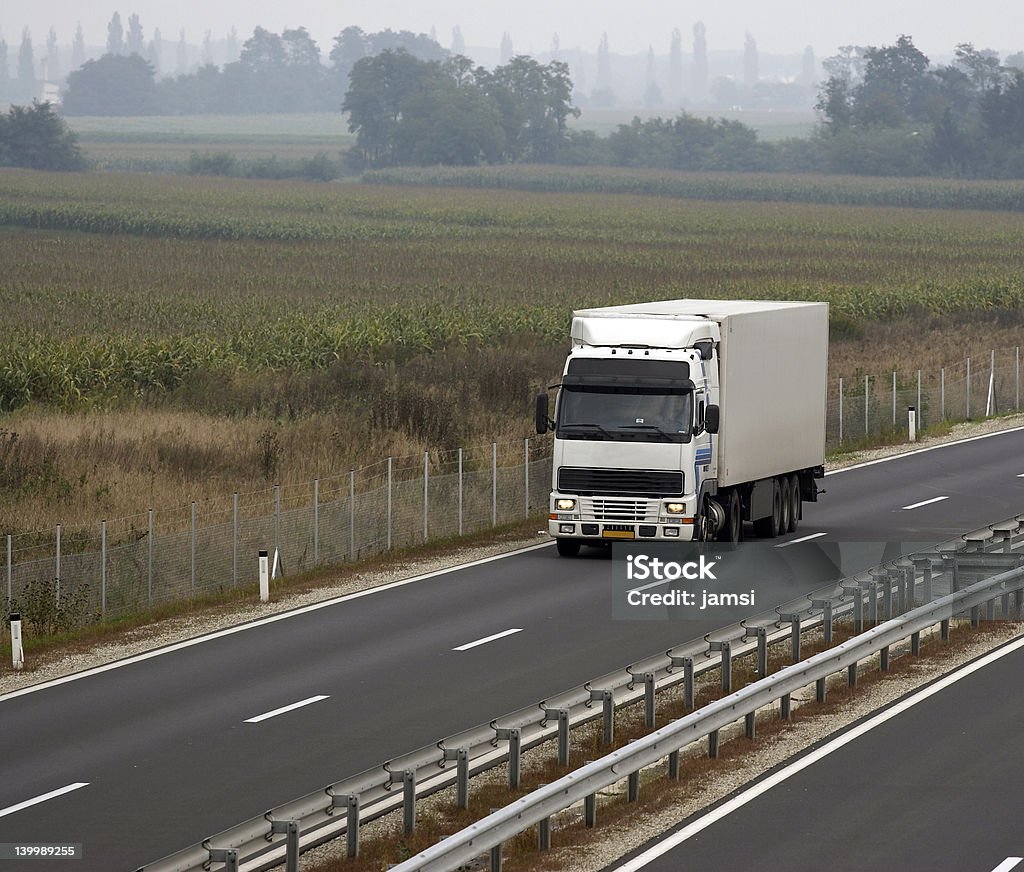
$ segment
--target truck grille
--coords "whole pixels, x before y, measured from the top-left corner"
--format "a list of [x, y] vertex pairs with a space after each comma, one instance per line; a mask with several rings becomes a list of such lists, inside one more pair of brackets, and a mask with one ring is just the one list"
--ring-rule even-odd
[[560, 467], [558, 478], [558, 490], [564, 493], [589, 494], [615, 493], [659, 496], [666, 495], [681, 495], [683, 491], [683, 474], [676, 471]]
[[611, 497], [582, 497], [580, 501], [581, 516], [588, 519], [610, 522], [632, 522], [657, 521], [659, 502], [642, 499], [637, 500]]

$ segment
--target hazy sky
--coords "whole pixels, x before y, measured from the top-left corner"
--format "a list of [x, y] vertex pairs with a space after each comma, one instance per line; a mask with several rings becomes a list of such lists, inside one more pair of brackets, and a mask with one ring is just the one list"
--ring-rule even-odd
[[158, 26], [166, 39], [174, 39], [183, 26], [191, 43], [198, 44], [207, 28], [218, 38], [235, 25], [243, 41], [257, 24], [277, 32], [287, 27], [306, 26], [324, 51], [329, 49], [333, 35], [352, 23], [370, 32], [386, 28], [429, 32], [433, 25], [443, 46], [450, 45], [452, 27], [459, 24], [468, 45], [497, 46], [504, 31], [510, 32], [516, 52], [546, 52], [556, 31], [563, 47], [594, 51], [603, 31], [608, 33], [613, 53], [644, 52], [651, 44], [659, 54], [667, 52], [672, 27], [679, 27], [688, 51], [694, 22], [705, 21], [710, 50], [742, 48], [745, 32], [751, 32], [762, 52], [797, 52], [811, 44], [819, 57], [831, 55], [840, 44], [889, 44], [906, 32], [926, 54], [949, 55], [957, 42], [966, 41], [1005, 53], [1024, 50], [1024, 0], [858, 0], [851, 2], [792, 0], [710, 0], [671, 3], [648, 0], [525, 0], [497, 3], [480, 0], [378, 0], [364, 2], [312, 0], [176, 0], [0, 0], [0, 31], [10, 47], [18, 45], [23, 27], [31, 28], [34, 43], [42, 45], [51, 26], [56, 27], [59, 44], [68, 44], [79, 21], [89, 44], [105, 43], [106, 25], [115, 9], [126, 23], [129, 13], [139, 13], [147, 41]]

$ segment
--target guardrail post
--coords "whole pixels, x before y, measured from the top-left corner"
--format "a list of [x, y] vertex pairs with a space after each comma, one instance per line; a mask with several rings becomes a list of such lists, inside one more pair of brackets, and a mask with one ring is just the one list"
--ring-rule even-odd
[[584, 823], [587, 828], [592, 828], [596, 827], [596, 793], [590, 793], [584, 799]]
[[209, 854], [209, 861], [212, 863], [224, 863], [224, 872], [238, 872], [239, 866], [239, 859], [237, 849], [220, 849], [208, 848]]
[[1001, 611], [1003, 620], [1010, 620], [1010, 593], [1002, 594], [1001, 601]]
[[493, 847], [490, 852], [490, 872], [501, 872], [502, 866], [502, 845], [500, 844]]
[[286, 838], [286, 872], [298, 872], [299, 852], [299, 820], [270, 820], [271, 827], [270, 834], [284, 834]]
[[869, 610], [868, 620], [872, 627], [877, 625], [878, 621], [878, 592], [876, 582], [868, 582]]
[[912, 656], [920, 656], [920, 631], [911, 634], [911, 652]]
[[603, 745], [611, 745], [614, 741], [614, 733], [615, 711], [613, 690], [608, 689], [597, 691], [592, 691], [592, 699], [594, 699], [594, 694], [598, 693], [602, 702], [603, 718]]
[[719, 651], [721, 655], [721, 684], [723, 692], [727, 694], [732, 692], [732, 674], [731, 643], [727, 640], [723, 641], [713, 641], [709, 642], [709, 651]]
[[940, 622], [940, 637], [942, 641], [948, 641], [950, 637], [950, 621], [947, 617]]
[[762, 678], [767, 677], [768, 667], [767, 644], [767, 628], [762, 626], [756, 628], [757, 642], [757, 670], [758, 678]]
[[328, 810], [329, 815], [336, 808], [342, 807], [346, 809], [346, 841], [347, 857], [352, 860], [359, 856], [359, 836], [360, 798], [358, 794], [340, 795], [331, 795], [332, 804]]
[[717, 759], [718, 755], [719, 741], [719, 730], [712, 730], [708, 736], [708, 754], [710, 759]]
[[746, 738], [752, 740], [755, 738], [756, 730], [756, 712], [750, 712], [745, 717], [745, 732]]
[[857, 684], [857, 673], [858, 667], [856, 662], [848, 666], [848, 686], [851, 688], [855, 688]]
[[627, 778], [627, 802], [632, 803], [637, 801], [639, 797], [639, 787], [640, 771], [630, 772]]
[[979, 606], [973, 606], [970, 612], [970, 616], [971, 624], [972, 628], [978, 628], [980, 625], [980, 610]]
[[817, 599], [811, 601], [811, 608], [822, 608], [822, 618], [823, 638], [826, 646], [831, 646], [833, 635], [833, 604], [831, 599], [823, 600]]
[[416, 820], [416, 775], [415, 770], [404, 770], [402, 774], [403, 792], [403, 826], [405, 834], [411, 834], [415, 832]]
[[788, 693], [781, 696], [780, 701], [780, 719], [789, 721], [791, 717], [791, 697]]
[[521, 734], [519, 728], [495, 728], [495, 737], [497, 741], [509, 741], [508, 757], [509, 790], [519, 790], [521, 782]]
[[558, 765], [564, 767], [568, 765], [569, 757], [569, 712], [563, 708], [546, 714], [557, 717], [558, 733], [557, 743]]
[[645, 696], [645, 724], [648, 729], [654, 729], [656, 720], [655, 698], [656, 684], [656, 677], [654, 672], [644, 672]]
[[985, 620], [990, 622], [995, 620], [995, 606], [996, 608], [995, 598], [992, 598], [985, 603], [986, 609], [985, 616]]
[[800, 661], [800, 627], [801, 617], [799, 613], [790, 613], [780, 614], [780, 621], [784, 623], [791, 623], [791, 635], [792, 661], [795, 663]]
[[469, 752], [467, 748], [449, 749], [443, 749], [445, 761], [455, 760], [457, 765], [456, 780], [456, 804], [458, 809], [468, 809], [469, 779]]
[[668, 776], [670, 780], [678, 780], [680, 775], [680, 752], [677, 748], [677, 750], [670, 752], [668, 756]]
[[827, 690], [826, 685], [826, 678], [822, 677], [816, 681], [816, 696], [817, 702], [822, 703], [826, 702], [826, 694]]
[[895, 581], [897, 597], [897, 614], [902, 614], [906, 612], [907, 606], [906, 573], [900, 568], [895, 571]]
[[695, 701], [694, 696], [694, 662], [692, 657], [683, 657], [684, 681], [684, 707], [688, 710], [693, 710]]
[[880, 665], [881, 671], [889, 671], [889, 646], [884, 646], [880, 651]]
[[852, 596], [853, 600], [853, 629], [855, 634], [863, 633], [863, 599], [862, 590], [859, 584], [854, 583], [852, 584], [845, 584], [841, 586], [844, 594]]
[[1024, 588], [1020, 588], [1014, 592], [1014, 611], [1017, 617], [1020, 618], [1024, 612]]
[[551, 818], [549, 816], [542, 819], [538, 825], [538, 850], [545, 851], [551, 849]]

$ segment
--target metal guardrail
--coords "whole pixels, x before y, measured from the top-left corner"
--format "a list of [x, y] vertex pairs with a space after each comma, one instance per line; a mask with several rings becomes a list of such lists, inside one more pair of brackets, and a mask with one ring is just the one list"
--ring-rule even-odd
[[449, 872], [490, 850], [492, 872], [501, 869], [501, 844], [532, 826], [546, 823], [549, 833], [551, 816], [583, 801], [588, 826], [595, 825], [596, 792], [627, 777], [636, 778], [641, 769], [655, 765], [667, 757], [678, 767], [678, 755], [684, 747], [707, 736], [716, 747], [718, 731], [741, 718], [750, 718], [760, 709], [783, 699], [815, 681], [821, 699], [825, 680], [832, 674], [857, 668], [857, 663], [881, 651], [882, 669], [887, 668], [889, 647], [910, 636], [912, 649], [918, 650], [922, 631], [940, 622], [946, 630], [952, 616], [1024, 589], [1024, 568], [1015, 568], [948, 595], [877, 626], [848, 641], [781, 670], [668, 725], [527, 795], [393, 868], [393, 872]]
[[888, 620], [918, 600], [931, 601], [934, 583], [942, 579], [955, 592], [969, 574], [990, 574], [996, 567], [1018, 566], [1024, 559], [1013, 552], [1014, 537], [1024, 535], [1024, 515], [945, 542], [935, 548], [829, 584], [771, 610], [607, 674], [558, 695], [444, 739], [285, 804], [142, 868], [138, 872], [199, 872], [221, 863], [224, 869], [257, 872], [286, 862], [290, 871], [296, 869], [298, 852], [345, 835], [350, 856], [358, 852], [359, 824], [403, 808], [407, 830], [414, 826], [417, 799], [456, 784], [458, 805], [468, 804], [468, 778], [508, 760], [510, 788], [519, 788], [521, 752], [557, 737], [559, 761], [568, 761], [569, 728], [603, 718], [605, 745], [613, 741], [616, 709], [644, 700], [647, 727], [656, 726], [656, 692], [682, 684], [685, 707], [692, 709], [696, 679], [710, 670], [721, 669], [723, 690], [731, 692], [732, 660], [756, 653], [759, 678], [766, 677], [769, 645], [790, 640], [794, 662], [799, 661], [801, 633], [820, 627], [828, 644], [831, 640], [833, 620], [846, 614], [852, 615], [855, 632], [879, 619]]

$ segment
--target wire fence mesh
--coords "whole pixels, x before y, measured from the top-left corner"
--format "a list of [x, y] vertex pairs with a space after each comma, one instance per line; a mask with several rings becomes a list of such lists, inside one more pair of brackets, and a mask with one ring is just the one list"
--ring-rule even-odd
[[[345, 474], [311, 482], [289, 483], [182, 506], [156, 507], [145, 514], [98, 522], [85, 529], [38, 531], [7, 535], [3, 575], [8, 611], [21, 611], [36, 631], [58, 632], [86, 622], [130, 614], [174, 602], [258, 583], [258, 551], [276, 554], [275, 573], [296, 574], [324, 565], [344, 562], [506, 524], [546, 509], [550, 484], [550, 439], [523, 439], [386, 459]], [[826, 440], [833, 448], [906, 434], [909, 407], [915, 408], [917, 430], [944, 421], [974, 419], [1021, 410], [1020, 348], [965, 359], [939, 370], [831, 379], [826, 416]]]
[[6, 560], [3, 573], [8, 611], [19, 611], [36, 632], [59, 632], [87, 622], [112, 618], [257, 583], [259, 550], [270, 553], [275, 574], [295, 575], [317, 567], [475, 532], [528, 517], [531, 512], [546, 509], [550, 484], [550, 439], [526, 439], [387, 459], [340, 476], [303, 483], [286, 483], [261, 490], [162, 509], [127, 518], [100, 522], [93, 529], [69, 531], [58, 525], [53, 530], [6, 536]]

